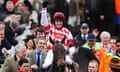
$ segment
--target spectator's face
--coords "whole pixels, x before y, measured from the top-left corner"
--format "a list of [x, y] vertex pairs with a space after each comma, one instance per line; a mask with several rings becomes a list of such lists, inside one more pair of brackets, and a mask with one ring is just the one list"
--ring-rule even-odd
[[89, 47], [93, 47], [95, 44], [96, 40], [87, 40]]
[[89, 63], [88, 68], [88, 72], [97, 72], [98, 70], [97, 65], [96, 67], [96, 63]]
[[0, 24], [0, 29], [5, 28], [5, 24]]
[[14, 9], [14, 5], [12, 1], [8, 1], [6, 5], [7, 10], [10, 12], [12, 12]]
[[40, 38], [37, 44], [37, 50], [40, 51], [44, 50], [46, 47], [46, 41], [44, 40], [40, 40]]
[[110, 42], [111, 48], [116, 48], [116, 40], [115, 39], [111, 39]]
[[28, 72], [30, 70], [29, 67], [29, 63], [23, 63], [21, 67], [20, 66], [20, 70], [24, 72]]
[[58, 29], [62, 28], [63, 24], [63, 21], [61, 20], [55, 20], [55, 25]]
[[80, 28], [81, 33], [86, 34], [89, 32], [89, 28], [85, 27], [87, 28]]
[[116, 45], [117, 48], [120, 49], [120, 42], [117, 42]]
[[19, 57], [21, 58], [25, 58], [26, 56], [26, 48], [22, 48], [18, 53]]
[[27, 48], [28, 49], [32, 49], [34, 45], [33, 40], [29, 39], [31, 40], [28, 40], [27, 44], [26, 42]]
[[107, 35], [103, 35], [102, 39], [101, 37], [101, 42], [104, 44], [109, 44], [110, 40], [110, 39]]
[[24, 11], [24, 5], [25, 4], [21, 3], [19, 4], [18, 5], [17, 10], [20, 11]]
[[45, 33], [43, 32], [37, 32], [36, 35], [37, 38], [41, 38], [45, 37]]

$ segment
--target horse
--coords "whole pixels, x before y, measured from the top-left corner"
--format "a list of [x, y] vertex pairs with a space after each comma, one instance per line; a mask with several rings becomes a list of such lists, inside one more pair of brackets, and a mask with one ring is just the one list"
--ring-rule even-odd
[[50, 67], [50, 68], [48, 72], [69, 72], [70, 69], [72, 71], [70, 72], [75, 72], [73, 65], [69, 65], [66, 63], [65, 62], [66, 50], [65, 50], [63, 45], [61, 44], [56, 44], [53, 48], [53, 52], [54, 56], [53, 63]]

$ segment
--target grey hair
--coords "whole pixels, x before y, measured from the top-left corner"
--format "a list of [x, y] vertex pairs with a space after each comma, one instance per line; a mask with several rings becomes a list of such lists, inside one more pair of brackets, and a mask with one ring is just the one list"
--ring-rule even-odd
[[110, 39], [111, 36], [109, 32], [105, 31], [103, 31], [100, 35], [100, 39], [105, 35], [107, 35]]
[[23, 44], [17, 44], [15, 47], [15, 52], [20, 52], [22, 48], [23, 49], [26, 49], [26, 46]]

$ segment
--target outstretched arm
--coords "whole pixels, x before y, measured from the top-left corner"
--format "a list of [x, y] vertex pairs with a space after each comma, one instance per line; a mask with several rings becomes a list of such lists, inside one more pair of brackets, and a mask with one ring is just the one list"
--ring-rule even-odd
[[48, 26], [47, 13], [47, 8], [42, 8], [41, 15], [41, 25], [44, 26]]

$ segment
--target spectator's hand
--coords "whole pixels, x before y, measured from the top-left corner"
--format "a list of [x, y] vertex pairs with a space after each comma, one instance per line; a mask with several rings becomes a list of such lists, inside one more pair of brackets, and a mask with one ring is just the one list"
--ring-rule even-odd
[[4, 56], [6, 58], [8, 58], [10, 55], [11, 54], [5, 53]]
[[99, 33], [98, 29], [94, 29], [93, 28], [92, 33], [95, 37], [97, 37]]
[[45, 8], [46, 8], [48, 4], [48, 1], [44, 1], [42, 5], [44, 9]]
[[7, 49], [6, 48], [2, 48], [2, 52], [3, 54], [7, 53]]
[[32, 67], [30, 68], [34, 69], [38, 69], [38, 66], [35, 64], [34, 64], [30, 66]]

